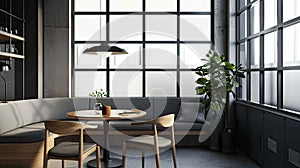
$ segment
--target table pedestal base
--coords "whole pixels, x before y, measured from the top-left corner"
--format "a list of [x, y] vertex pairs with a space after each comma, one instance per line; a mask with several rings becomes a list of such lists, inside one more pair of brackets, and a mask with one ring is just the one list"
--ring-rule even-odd
[[[105, 161], [101, 160], [101, 168], [118, 168], [122, 167], [122, 160], [117, 158], [112, 158], [107, 162], [103, 162]], [[97, 162], [95, 158], [94, 160], [92, 160], [88, 161], [87, 166], [89, 168], [97, 168]]]

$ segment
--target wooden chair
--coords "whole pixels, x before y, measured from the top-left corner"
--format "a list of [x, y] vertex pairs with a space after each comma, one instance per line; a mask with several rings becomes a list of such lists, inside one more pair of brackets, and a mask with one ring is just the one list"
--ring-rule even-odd
[[[172, 148], [173, 159], [174, 167], [176, 168], [176, 151], [175, 146], [174, 129], [173, 125], [174, 121], [174, 114], [170, 114], [148, 121], [142, 122], [132, 123], [132, 125], [140, 125], [151, 124], [153, 129], [153, 132], [154, 136], [150, 135], [144, 135], [132, 138], [123, 143], [122, 160], [122, 167], [125, 168], [126, 151], [126, 147], [128, 147], [136, 149], [141, 149], [142, 151], [142, 167], [144, 168], [145, 162], [144, 152], [145, 150], [149, 150], [153, 151], [154, 149], [156, 160], [156, 168], [160, 168], [160, 163], [159, 148], [166, 148], [171, 146]], [[157, 125], [160, 125], [166, 128], [172, 127], [171, 128], [171, 139], [166, 138], [158, 136], [157, 127]]]
[[[81, 168], [83, 167], [83, 159], [84, 159], [91, 154], [96, 151], [97, 163], [97, 167], [100, 168], [100, 148], [98, 145], [91, 143], [83, 143], [83, 133], [84, 129], [89, 128], [91, 128], [91, 126], [83, 124], [78, 122], [64, 121], [46, 121], [45, 124], [45, 128], [44, 162], [44, 168], [47, 168], [48, 160], [51, 159], [57, 159], [62, 160], [62, 168], [64, 168], [65, 167], [64, 160], [77, 160], [78, 162], [78, 167]], [[79, 142], [62, 142], [56, 145], [52, 148], [49, 151], [47, 146], [49, 138], [48, 140], [48, 138], [49, 132], [51, 132], [55, 134], [64, 135], [72, 134], [73, 135], [79, 135]]]

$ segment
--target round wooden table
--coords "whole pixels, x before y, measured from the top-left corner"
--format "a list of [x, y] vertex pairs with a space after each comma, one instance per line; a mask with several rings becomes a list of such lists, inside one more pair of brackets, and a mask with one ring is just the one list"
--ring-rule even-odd
[[[99, 121], [103, 121], [104, 131], [104, 141], [103, 158], [101, 161], [101, 167], [108, 168], [115, 168], [120, 167], [122, 166], [122, 162], [120, 159], [116, 158], [110, 158], [110, 153], [108, 149], [109, 145], [109, 137], [108, 133], [109, 129], [109, 122], [112, 121], [128, 120], [142, 117], [146, 115], [146, 112], [138, 110], [129, 110], [115, 109], [111, 109], [111, 114], [110, 116], [102, 115], [101, 113], [99, 114], [96, 113], [95, 110], [84, 110], [69, 112], [66, 113], [66, 117], [72, 119], [88, 120]], [[96, 168], [96, 159], [89, 161], [87, 165], [88, 165], [89, 168]]]

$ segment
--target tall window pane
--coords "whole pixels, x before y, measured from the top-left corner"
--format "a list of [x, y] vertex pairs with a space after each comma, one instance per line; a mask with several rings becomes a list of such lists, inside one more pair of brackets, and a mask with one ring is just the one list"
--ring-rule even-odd
[[134, 97], [141, 97], [142, 95], [142, 72], [137, 72], [139, 71], [135, 72], [111, 72], [110, 79], [111, 86], [110, 88], [110, 92], [111, 96], [120, 97], [127, 97], [125, 96]]
[[276, 67], [277, 65], [277, 32], [278, 31], [271, 33], [265, 35], [264, 40], [264, 66], [267, 67]]
[[177, 86], [176, 77], [176, 72], [170, 72], [164, 71], [166, 72], [147, 72], [146, 75], [146, 96], [149, 97], [153, 97], [157, 96], [162, 97], [172, 96], [176, 96], [176, 84]]
[[146, 40], [149, 41], [176, 41], [177, 39], [177, 16], [175, 15], [148, 15], [150, 16], [146, 16]]
[[184, 71], [180, 73], [180, 80], [181, 86], [180, 84], [181, 92], [181, 96], [184, 97], [193, 97], [197, 96], [195, 88], [197, 85], [195, 81], [201, 76], [196, 75], [194, 71], [184, 72], [186, 71]]
[[160, 0], [146, 0], [146, 11], [160, 11], [162, 12], [173, 11], [173, 12], [177, 10], [177, 0], [162, 0], [164, 1]]
[[265, 74], [265, 104], [272, 105], [272, 106], [276, 106], [277, 104], [277, 71], [266, 71]]
[[211, 0], [201, 0], [201, 2], [198, 1], [200, 0], [180, 0], [180, 8], [181, 8], [180, 10], [184, 12], [186, 11], [188, 12], [192, 11], [195, 12], [200, 11], [209, 12], [211, 9]]
[[283, 76], [284, 74], [283, 79], [284, 83], [283, 84], [283, 104], [284, 108], [297, 111], [300, 111], [300, 106], [299, 99], [300, 95], [299, 88], [300, 78], [298, 77], [300, 74], [300, 70], [287, 70], [289, 71], [284, 71]]
[[246, 37], [247, 35], [247, 13], [246, 11], [244, 12], [238, 17], [239, 19], [239, 38], [242, 39]]
[[260, 58], [260, 42], [259, 38], [254, 38], [256, 39], [251, 40], [251, 68], [259, 68], [260, 60], [259, 62]]
[[294, 18], [300, 16], [300, 12], [299, 8], [300, 4], [300, 0], [285, 0], [283, 4], [283, 21], [286, 21]]
[[300, 65], [300, 24], [296, 24], [296, 25], [291, 26], [283, 29], [283, 62], [284, 66], [287, 66]]
[[88, 0], [88, 4], [86, 0], [74, 0], [74, 7], [76, 12], [93, 12], [106, 11], [106, 1], [104, 0]]
[[259, 1], [256, 1], [250, 9], [250, 34], [254, 34], [259, 32], [260, 30], [260, 14], [259, 10], [260, 8]]
[[247, 67], [247, 61], [248, 63], [247, 58], [247, 43], [243, 43], [239, 45], [239, 64], [242, 64], [243, 69], [246, 69]]
[[75, 17], [75, 33], [75, 40], [78, 41], [86, 41], [105, 40], [106, 38], [106, 30], [105, 26], [106, 24], [106, 20], [104, 15], [78, 15], [76, 16]]
[[251, 72], [251, 101], [254, 102], [259, 103], [259, 72]]
[[211, 27], [209, 23], [211, 22], [210, 20], [210, 16], [185, 15], [180, 17], [180, 40], [183, 41], [209, 41], [211, 38]]
[[106, 72], [101, 72], [86, 71], [82, 72], [75, 72], [75, 91], [76, 89], [75, 96], [78, 97], [88, 97], [90, 93], [96, 90], [96, 89], [101, 90], [99, 89], [107, 90], [106, 85]]
[[177, 64], [177, 49], [176, 44], [147, 44], [147, 47], [145, 51], [146, 53], [146, 68], [158, 68], [162, 69], [171, 68], [176, 68]]
[[264, 0], [264, 12], [265, 10], [264, 17], [264, 24], [265, 22], [264, 28], [266, 29], [273, 26], [277, 24], [277, 0]]
[[[138, 12], [142, 11], [142, 1], [140, 0], [110, 0], [110, 11], [112, 12], [129, 11], [133, 11]], [[99, 0], [102, 1], [106, 1], [104, 0]]]

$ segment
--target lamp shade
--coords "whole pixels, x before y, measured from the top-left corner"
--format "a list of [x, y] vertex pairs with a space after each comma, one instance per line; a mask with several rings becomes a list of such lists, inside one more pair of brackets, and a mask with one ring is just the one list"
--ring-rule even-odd
[[124, 54], [128, 54], [128, 52], [124, 49], [120, 48], [116, 46], [111, 46], [107, 44], [102, 44], [99, 46], [94, 46], [83, 51], [84, 54], [92, 54], [97, 55], [99, 53], [111, 53], [111, 55], [117, 55]]

